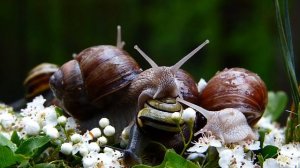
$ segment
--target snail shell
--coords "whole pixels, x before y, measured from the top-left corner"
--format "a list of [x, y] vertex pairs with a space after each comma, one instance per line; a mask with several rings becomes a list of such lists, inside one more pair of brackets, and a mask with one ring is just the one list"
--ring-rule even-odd
[[50, 90], [49, 81], [49, 80], [53, 73], [54, 73], [58, 70], [58, 66], [54, 64], [48, 63], [42, 63], [35, 67], [29, 72], [27, 77], [24, 81], [24, 85], [26, 89], [26, 96], [24, 96], [28, 99], [31, 99], [37, 96], [46, 91]]
[[209, 80], [206, 87], [205, 87], [200, 95], [200, 106], [208, 110], [213, 111], [218, 111], [227, 108], [233, 108], [238, 110], [242, 112], [246, 116], [248, 123], [252, 126], [260, 119], [265, 109], [268, 100], [266, 87], [264, 83], [258, 75], [245, 69], [241, 68], [233, 68], [229, 69], [225, 69], [222, 71], [217, 73], [213, 78]]
[[124, 153], [124, 159], [127, 165], [131, 166], [135, 164], [140, 163], [155, 165], [161, 163], [165, 151], [160, 146], [152, 142], [157, 142], [163, 145], [167, 148], [172, 148], [178, 151], [182, 150], [183, 144], [182, 138], [179, 132], [180, 130], [179, 128], [180, 126], [187, 138], [189, 136], [188, 129], [185, 125], [183, 121], [181, 121], [177, 125], [171, 117], [174, 112], [178, 112], [182, 115], [183, 109], [181, 104], [177, 102], [175, 98], [164, 98], [162, 99], [152, 99], [145, 101], [144, 108], [139, 111], [137, 117], [137, 122], [133, 126], [131, 130], [131, 135], [129, 144], [127, 148]]
[[54, 64], [48, 63], [42, 63], [32, 69], [28, 74], [28, 75], [24, 81], [25, 91], [25, 98], [22, 98], [10, 104], [10, 106], [12, 106], [15, 111], [19, 111], [24, 108], [25, 108], [27, 103], [31, 101], [35, 97], [39, 95], [42, 95], [46, 100], [45, 104], [43, 105], [48, 106], [57, 103], [51, 91], [49, 84], [49, 80], [53, 73], [57, 71], [58, 70], [58, 66]]
[[115, 126], [116, 130], [115, 140], [117, 140], [122, 130], [134, 117], [136, 113], [127, 104], [123, 104], [121, 99], [126, 95], [127, 89], [131, 82], [141, 71], [140, 67], [132, 57], [126, 52], [118, 47], [107, 45], [102, 45], [88, 48], [76, 55], [74, 59], [64, 64], [50, 79], [50, 86], [55, 95], [60, 101], [65, 111], [70, 115], [78, 119], [82, 130], [90, 129], [98, 125], [99, 119], [103, 117], [110, 119], [111, 123]]

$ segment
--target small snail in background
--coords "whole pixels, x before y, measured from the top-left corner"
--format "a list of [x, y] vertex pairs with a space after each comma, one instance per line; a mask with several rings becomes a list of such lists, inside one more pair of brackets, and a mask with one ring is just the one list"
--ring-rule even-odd
[[14, 110], [18, 111], [26, 106], [26, 103], [32, 101], [33, 98], [39, 95], [44, 95], [42, 96], [46, 99], [45, 106], [48, 106], [55, 103], [55, 99], [49, 85], [49, 80], [53, 73], [57, 71], [58, 70], [58, 66], [54, 64], [48, 63], [41, 63], [32, 69], [28, 74], [28, 75], [24, 81], [25, 91], [25, 98], [17, 101], [10, 105], [14, 108]]
[[121, 36], [120, 27], [118, 28], [117, 46], [103, 45], [87, 48], [75, 56], [74, 59], [64, 64], [50, 79], [50, 85], [55, 95], [60, 101], [66, 112], [79, 120], [80, 125], [83, 130], [97, 126], [100, 118], [105, 117], [109, 119], [116, 129], [115, 139], [118, 139], [123, 128], [129, 124], [135, 117], [137, 113], [144, 105], [148, 99], [157, 99], [171, 97], [175, 97], [180, 95], [186, 100], [195, 103], [199, 102], [199, 96], [196, 85], [192, 78], [182, 70], [179, 70], [180, 66], [207, 43], [200, 46], [187, 56], [172, 67], [159, 67], [144, 54], [142, 54], [150, 64], [152, 68], [142, 71], [136, 62], [127, 52], [122, 49], [123, 44], [120, 37]]

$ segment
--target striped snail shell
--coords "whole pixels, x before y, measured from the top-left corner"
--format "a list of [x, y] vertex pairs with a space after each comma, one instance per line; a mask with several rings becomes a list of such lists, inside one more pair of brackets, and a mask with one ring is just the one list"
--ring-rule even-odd
[[[172, 115], [174, 112], [178, 112], [182, 114], [183, 109], [180, 103], [179, 103], [173, 98], [164, 98], [166, 99], [157, 100], [149, 99], [145, 104], [143, 109], [138, 112], [137, 117], [137, 122], [139, 127], [146, 130], [149, 129], [155, 129], [170, 132], [176, 132], [178, 133], [180, 131], [178, 127], [176, 122], [172, 119]], [[180, 124], [181, 128], [182, 127], [184, 123], [181, 119]]]
[[44, 104], [46, 106], [52, 105], [57, 103], [55, 98], [53, 95], [49, 85], [49, 80], [53, 73], [57, 71], [58, 70], [58, 66], [54, 64], [48, 63], [43, 63], [38, 65], [31, 70], [30, 71], [27, 76], [23, 83], [25, 87], [25, 98], [22, 98], [10, 104], [14, 109], [15, 111], [19, 111], [24, 108], [25, 108], [27, 103], [31, 101], [35, 97], [41, 95], [47, 100]]
[[183, 144], [182, 138], [180, 134], [180, 130], [183, 130], [186, 137], [186, 139], [189, 135], [189, 130], [181, 119], [178, 124], [172, 119], [172, 115], [174, 112], [178, 112], [182, 115], [183, 109], [181, 104], [177, 102], [175, 98], [165, 98], [161, 99], [152, 99], [145, 101], [144, 108], [139, 111], [137, 115], [137, 121], [131, 130], [131, 138], [128, 146], [124, 153], [125, 163], [130, 166], [139, 163], [144, 163], [148, 164], [155, 165], [161, 162], [163, 158], [164, 152], [156, 143], [152, 142], [156, 142], [161, 144], [167, 148], [172, 148], [178, 151], [182, 150]]
[[26, 89], [26, 96], [24, 96], [28, 99], [31, 99], [37, 96], [46, 91], [50, 91], [49, 80], [53, 73], [54, 73], [58, 70], [58, 66], [54, 64], [48, 63], [42, 63], [32, 69], [28, 74], [28, 75], [24, 81], [24, 85]]
[[237, 109], [243, 113], [246, 117], [249, 124], [252, 126], [260, 119], [265, 109], [268, 100], [266, 87], [264, 83], [258, 75], [245, 69], [241, 68], [233, 68], [229, 69], [225, 69], [222, 71], [217, 73], [213, 78], [208, 81], [207, 86], [203, 90], [200, 95], [200, 106], [208, 110], [214, 111], [218, 111], [227, 108], [232, 108]]

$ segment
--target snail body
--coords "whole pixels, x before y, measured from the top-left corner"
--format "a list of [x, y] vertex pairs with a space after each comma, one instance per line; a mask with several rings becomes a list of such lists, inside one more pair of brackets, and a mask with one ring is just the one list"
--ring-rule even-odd
[[257, 138], [251, 127], [261, 118], [267, 104], [267, 90], [265, 85], [258, 75], [243, 68], [233, 68], [229, 69], [224, 69], [223, 71], [219, 72], [211, 79], [209, 81], [205, 87], [201, 92], [200, 97], [200, 106], [195, 105], [181, 99], [177, 100], [193, 108], [201, 113], [207, 120], [207, 124], [200, 131], [207, 131], [212, 132], [212, 134], [218, 137], [225, 143], [231, 143], [243, 140], [252, 140]]
[[197, 135], [201, 132], [211, 132], [213, 136], [214, 135], [221, 139], [223, 143], [227, 144], [230, 143], [238, 142], [244, 140], [256, 140], [257, 138], [255, 134], [252, 129], [248, 123], [246, 118], [244, 114], [240, 111], [236, 109], [232, 108], [226, 108], [219, 111], [209, 111], [201, 107], [188, 102], [182, 99], [177, 98], [178, 101], [189, 106], [193, 108], [202, 114], [207, 119], [207, 123], [206, 124], [201, 130], [194, 134]]

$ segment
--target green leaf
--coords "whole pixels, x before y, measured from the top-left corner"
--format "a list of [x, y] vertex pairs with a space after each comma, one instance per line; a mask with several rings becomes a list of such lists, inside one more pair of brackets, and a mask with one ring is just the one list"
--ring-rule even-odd
[[17, 133], [18, 132], [14, 131], [11, 137], [11, 141], [18, 146], [19, 146], [21, 142], [20, 138]]
[[15, 157], [13, 152], [9, 147], [5, 146], [0, 146], [0, 160], [1, 160], [0, 164], [0, 168], [2, 168], [6, 167], [11, 166], [17, 163], [16, 157]]
[[277, 156], [279, 148], [275, 146], [269, 145], [265, 146], [261, 151], [261, 155], [262, 155], [264, 159], [273, 158], [275, 158]]
[[0, 146], [0, 168], [8, 167], [14, 165], [23, 161], [27, 159], [24, 156], [16, 154], [7, 146]]
[[[167, 150], [166, 154], [165, 155], [164, 160], [160, 165], [156, 166], [153, 167], [155, 168], [198, 168], [198, 166], [192, 162], [183, 158], [183, 157], [179, 155], [173, 150]], [[150, 168], [153, 166], [141, 165], [137, 165], [132, 168]]]
[[5, 137], [5, 136], [0, 133], [0, 145], [3, 146], [8, 146], [13, 152], [17, 150], [15, 149], [17, 149], [16, 144], [15, 144], [11, 141]]
[[268, 102], [267, 107], [264, 114], [265, 117], [271, 117], [272, 121], [274, 121], [278, 119], [284, 111], [288, 102], [288, 97], [286, 93], [282, 91], [274, 92], [270, 91], [269, 93], [268, 91]]
[[31, 157], [35, 155], [40, 152], [39, 149], [41, 149], [51, 140], [50, 137], [46, 136], [38, 136], [36, 137], [32, 137], [22, 142], [19, 147], [16, 151], [16, 153], [26, 155], [24, 156], [29, 156]]
[[265, 135], [267, 131], [266, 129], [259, 128], [261, 129], [258, 130], [259, 136], [260, 148], [263, 148], [263, 143], [265, 139]]
[[56, 165], [55, 164], [47, 163], [41, 163], [40, 164], [36, 164], [36, 165], [32, 167], [34, 168], [56, 168]]
[[62, 109], [56, 106], [55, 109], [56, 113], [58, 116], [62, 116], [64, 112], [63, 111]]

